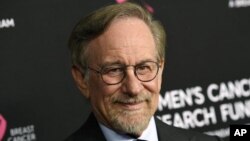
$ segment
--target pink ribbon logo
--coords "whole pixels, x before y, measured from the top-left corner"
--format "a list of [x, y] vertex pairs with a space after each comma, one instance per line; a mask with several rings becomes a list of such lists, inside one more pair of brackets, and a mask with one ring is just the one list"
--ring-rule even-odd
[[0, 141], [2, 141], [4, 135], [6, 130], [7, 124], [7, 123], [3, 116], [0, 114]]
[[[154, 11], [153, 7], [146, 3], [147, 2], [142, 1], [142, 2], [144, 6], [150, 13], [154, 13]], [[128, 0], [116, 0], [117, 3], [123, 3], [127, 1]]]

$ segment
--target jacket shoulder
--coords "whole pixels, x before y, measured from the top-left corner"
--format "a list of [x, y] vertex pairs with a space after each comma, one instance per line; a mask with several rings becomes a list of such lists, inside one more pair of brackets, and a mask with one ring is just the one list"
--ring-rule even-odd
[[159, 141], [221, 141], [221, 139], [217, 137], [213, 136], [211, 136], [198, 132], [185, 129], [179, 128], [172, 126], [168, 125], [160, 120], [157, 117], [155, 118], [158, 135]]
[[106, 140], [100, 128], [98, 123], [93, 114], [91, 114], [88, 118], [86, 122], [79, 128], [81, 129], [79, 129], [73, 133], [65, 140], [64, 141], [95, 141], [104, 141]]

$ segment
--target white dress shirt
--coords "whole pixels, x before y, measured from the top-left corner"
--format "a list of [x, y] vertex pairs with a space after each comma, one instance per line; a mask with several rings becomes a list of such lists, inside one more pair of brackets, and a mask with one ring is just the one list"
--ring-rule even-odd
[[[122, 134], [120, 134], [107, 127], [100, 123], [98, 124], [100, 125], [102, 132], [103, 132], [105, 137], [107, 141], [135, 141], [135, 139], [130, 136]], [[158, 141], [157, 131], [154, 118], [155, 117], [151, 117], [148, 127], [144, 130], [142, 134], [138, 139], [140, 139], [150, 141]]]

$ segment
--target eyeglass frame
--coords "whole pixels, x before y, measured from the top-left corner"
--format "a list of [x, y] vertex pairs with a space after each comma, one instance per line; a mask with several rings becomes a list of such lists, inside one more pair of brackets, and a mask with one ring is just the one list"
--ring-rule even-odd
[[101, 78], [104, 83], [108, 85], [115, 85], [121, 83], [125, 78], [127, 74], [126, 71], [128, 67], [133, 67], [134, 74], [139, 81], [144, 82], [149, 82], [155, 79], [159, 71], [160, 66], [161, 68], [161, 63], [158, 62], [160, 61], [154, 62], [156, 61], [146, 61], [142, 63], [150, 62], [155, 63], [157, 67], [156, 66], [157, 70], [155, 75], [152, 79], [148, 80], [145, 80], [147, 81], [141, 80], [138, 76], [138, 75], [136, 71], [136, 67], [139, 67], [140, 65], [141, 64], [133, 65], [124, 65], [122, 66], [123, 76], [121, 80], [116, 83], [107, 83], [103, 78], [103, 73], [104, 75], [103, 70], [105, 69], [105, 65], [103, 68], [102, 66], [100, 70], [98, 70], [94, 69], [88, 66], [87, 68], [90, 70], [91, 70], [101, 75]]

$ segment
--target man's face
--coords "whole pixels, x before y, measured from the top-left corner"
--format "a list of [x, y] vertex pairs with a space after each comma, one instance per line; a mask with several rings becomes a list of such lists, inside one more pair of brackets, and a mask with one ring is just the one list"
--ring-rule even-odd
[[[140, 135], [147, 126], [150, 119], [155, 112], [158, 104], [158, 99], [161, 83], [161, 79], [163, 64], [162, 64], [156, 77], [156, 78], [148, 82], [142, 82], [135, 76], [133, 67], [128, 67], [126, 71], [126, 76], [121, 83], [113, 85], [107, 85], [102, 79], [100, 74], [90, 70], [88, 82], [88, 95], [95, 115], [98, 121], [110, 128], [114, 129], [119, 132], [128, 133], [136, 135]], [[101, 35], [90, 42], [87, 50], [89, 67], [99, 70], [104, 66], [108, 64], [110, 65], [114, 64], [129, 65], [136, 65], [148, 60], [157, 62], [157, 51], [153, 37], [147, 25], [141, 20], [137, 18], [133, 18], [123, 18], [113, 21], [106, 31]]]

